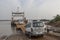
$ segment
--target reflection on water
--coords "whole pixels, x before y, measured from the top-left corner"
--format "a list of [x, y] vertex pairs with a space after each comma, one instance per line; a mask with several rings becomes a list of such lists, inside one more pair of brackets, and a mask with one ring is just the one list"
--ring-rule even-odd
[[11, 21], [0, 21], [0, 35], [10, 35], [14, 33], [16, 33], [15, 28], [11, 27]]

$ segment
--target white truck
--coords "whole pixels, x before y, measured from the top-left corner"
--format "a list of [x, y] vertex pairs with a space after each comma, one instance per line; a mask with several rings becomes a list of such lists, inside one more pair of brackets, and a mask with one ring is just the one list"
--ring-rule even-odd
[[46, 31], [46, 26], [43, 22], [37, 21], [33, 22], [28, 22], [26, 26], [26, 30], [25, 33], [30, 36], [42, 36], [46, 33], [47, 29]]

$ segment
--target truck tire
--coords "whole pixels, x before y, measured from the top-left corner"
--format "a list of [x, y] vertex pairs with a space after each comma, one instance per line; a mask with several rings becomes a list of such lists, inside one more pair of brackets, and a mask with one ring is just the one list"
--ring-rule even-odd
[[45, 36], [43, 35], [42, 33], [41, 37]]

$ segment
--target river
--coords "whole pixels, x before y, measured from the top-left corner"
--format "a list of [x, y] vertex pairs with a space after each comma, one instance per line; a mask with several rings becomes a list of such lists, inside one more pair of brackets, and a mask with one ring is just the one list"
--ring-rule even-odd
[[14, 32], [13, 31], [11, 27], [11, 21], [0, 21], [0, 36], [3, 35], [10, 35]]

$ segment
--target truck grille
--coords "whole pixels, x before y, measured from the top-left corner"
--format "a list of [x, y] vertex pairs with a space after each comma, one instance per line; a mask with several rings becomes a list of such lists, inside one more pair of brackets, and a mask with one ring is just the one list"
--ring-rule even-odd
[[42, 29], [34, 29], [34, 32], [42, 32], [44, 30]]

